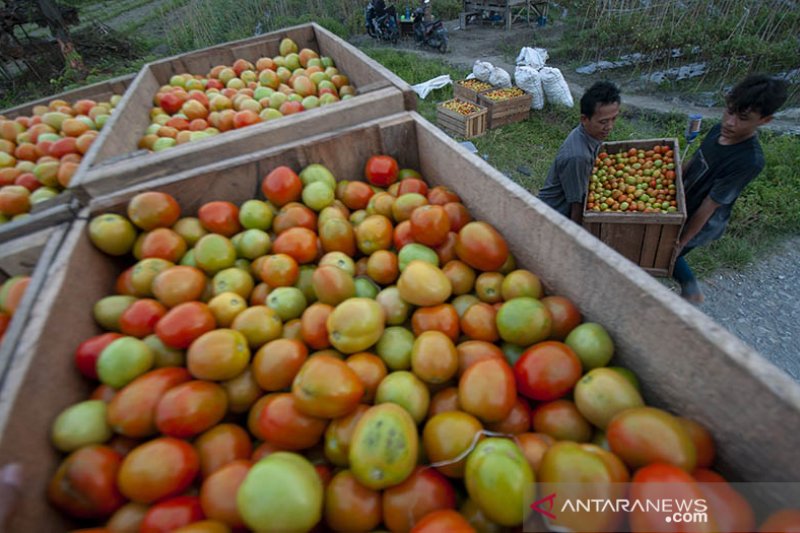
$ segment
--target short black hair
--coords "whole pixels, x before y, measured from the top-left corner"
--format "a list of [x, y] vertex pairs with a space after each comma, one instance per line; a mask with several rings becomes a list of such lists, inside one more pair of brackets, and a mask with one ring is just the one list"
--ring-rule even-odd
[[591, 118], [595, 112], [598, 105], [607, 105], [621, 102], [620, 92], [617, 86], [610, 82], [606, 81], [598, 81], [591, 86], [583, 95], [580, 102], [580, 110], [582, 115]]
[[771, 116], [784, 104], [788, 97], [787, 93], [788, 83], [784, 80], [761, 74], [753, 74], [746, 78], [732, 89], [726, 99], [727, 106], [731, 112], [740, 113], [753, 111], [758, 113], [763, 117]]

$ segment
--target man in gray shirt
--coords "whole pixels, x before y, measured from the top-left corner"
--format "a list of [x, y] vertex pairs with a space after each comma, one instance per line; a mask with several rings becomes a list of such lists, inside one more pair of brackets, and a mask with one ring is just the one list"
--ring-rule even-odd
[[606, 81], [600, 81], [591, 86], [583, 95], [580, 102], [581, 110], [580, 124], [571, 132], [560, 148], [553, 163], [550, 168], [545, 183], [538, 193], [538, 198], [562, 214], [579, 223], [582, 219], [583, 203], [588, 188], [589, 178], [601, 144], [610, 134], [620, 110], [620, 91], [614, 84]]

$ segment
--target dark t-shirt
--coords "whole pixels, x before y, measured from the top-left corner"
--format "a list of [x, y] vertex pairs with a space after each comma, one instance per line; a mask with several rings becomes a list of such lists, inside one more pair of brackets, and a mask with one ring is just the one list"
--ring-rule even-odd
[[704, 245], [721, 237], [726, 229], [735, 201], [746, 187], [763, 169], [765, 162], [762, 149], [756, 135], [735, 145], [719, 145], [721, 125], [717, 124], [711, 129], [690, 161], [684, 177], [684, 185], [688, 218], [692, 217], [707, 196], [720, 205], [701, 230], [686, 246], [693, 247]]
[[601, 142], [590, 136], [580, 124], [568, 136], [560, 148], [553, 163], [550, 168], [543, 187], [539, 191], [538, 198], [567, 217], [570, 217], [570, 203], [582, 203], [586, 194], [591, 173]]

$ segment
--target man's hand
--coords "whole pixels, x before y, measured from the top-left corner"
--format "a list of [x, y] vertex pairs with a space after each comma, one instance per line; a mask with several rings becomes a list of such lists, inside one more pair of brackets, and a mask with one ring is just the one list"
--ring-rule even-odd
[[0, 530], [10, 531], [9, 524], [11, 516], [18, 502], [20, 495], [22, 483], [22, 466], [18, 463], [12, 463], [6, 465], [0, 469]]

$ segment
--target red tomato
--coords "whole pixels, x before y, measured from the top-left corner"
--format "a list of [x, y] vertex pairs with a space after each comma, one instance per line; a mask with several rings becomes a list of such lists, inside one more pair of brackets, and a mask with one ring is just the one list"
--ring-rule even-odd
[[127, 213], [130, 220], [137, 226], [145, 231], [149, 231], [159, 227], [170, 227], [177, 221], [180, 216], [180, 207], [174, 198], [167, 193], [150, 191], [135, 195], [130, 201], [127, 207]]
[[91, 445], [79, 449], [71, 454], [62, 462], [48, 486], [48, 498], [59, 509], [76, 518], [101, 518], [109, 516], [126, 502], [117, 487], [116, 482], [122, 460], [121, 455], [107, 446]]
[[411, 533], [438, 533], [442, 532], [455, 533], [475, 533], [476, 529], [460, 514], [454, 510], [448, 509], [430, 512], [426, 515], [411, 529]]
[[157, 336], [169, 347], [180, 349], [188, 348], [191, 343], [203, 334], [215, 328], [216, 324], [215, 319], [209, 308], [205, 303], [197, 302], [185, 302], [174, 307], [167, 312], [156, 325], [155, 331]]
[[381, 187], [388, 187], [398, 180], [399, 167], [397, 162], [393, 157], [386, 155], [375, 155], [368, 159], [364, 169], [365, 177], [371, 184]]
[[224, 389], [219, 384], [207, 381], [195, 380], [179, 384], [166, 391], [160, 399], [155, 411], [155, 423], [160, 432], [168, 436], [179, 438], [189, 438], [209, 429], [220, 421], [227, 411], [227, 396]]
[[458, 398], [461, 409], [475, 416], [483, 422], [499, 422], [506, 418], [516, 403], [517, 394], [512, 371], [505, 359], [490, 358], [476, 363], [466, 369], [459, 380], [458, 389]]
[[755, 531], [756, 524], [754, 512], [747, 500], [738, 492], [720, 475], [708, 469], [700, 468], [692, 472], [692, 476], [699, 482], [701, 490], [708, 501], [709, 513], [719, 528], [718, 531], [722, 533], [730, 533], [748, 531]]
[[262, 193], [271, 202], [280, 207], [290, 202], [300, 200], [303, 186], [301, 179], [291, 168], [284, 166], [280, 166], [271, 171], [262, 181], [261, 186]]
[[427, 198], [429, 203], [433, 205], [443, 205], [452, 202], [460, 202], [460, 197], [445, 186], [441, 185], [432, 188], [428, 191]]
[[[306, 415], [297, 408], [295, 396], [290, 393], [276, 393], [266, 397], [256, 422], [258, 431], [264, 438], [286, 450], [298, 450], [310, 448], [319, 442], [327, 426], [327, 420]], [[258, 406], [258, 402], [254, 407]]]
[[109, 332], [88, 339], [80, 344], [76, 350], [75, 355], [75, 362], [78, 369], [84, 376], [90, 379], [97, 380], [96, 362], [105, 347], [115, 340], [120, 338], [124, 335], [113, 332]]
[[383, 523], [390, 531], [408, 531], [420, 520], [430, 512], [442, 509], [454, 509], [456, 505], [456, 493], [447, 478], [434, 469], [427, 467], [416, 467], [413, 473], [404, 481], [398, 485], [387, 488], [383, 493]]
[[243, 527], [244, 523], [237, 507], [236, 496], [238, 489], [252, 466], [252, 462], [248, 460], [236, 460], [222, 467], [209, 476], [203, 483], [200, 490], [200, 498], [202, 509], [207, 517], [223, 522], [232, 528]]
[[402, 179], [398, 184], [397, 195], [398, 197], [408, 193], [416, 193], [426, 197], [428, 190], [428, 185], [421, 179], [413, 178]]
[[194, 441], [194, 445], [198, 452], [200, 460], [202, 477], [206, 478], [224, 466], [240, 459], [248, 459], [252, 453], [252, 443], [246, 430], [237, 424], [218, 424], [201, 435]]
[[412, 212], [409, 220], [412, 236], [416, 242], [432, 247], [436, 247], [445, 242], [451, 229], [449, 218], [447, 213], [443, 207], [438, 205], [424, 205], [417, 208]]
[[120, 492], [129, 499], [142, 503], [149, 503], [180, 494], [189, 487], [199, 471], [199, 457], [192, 445], [185, 441], [169, 437], [161, 437], [142, 444], [130, 452], [122, 462], [117, 479]]
[[769, 516], [763, 523], [759, 529], [759, 533], [795, 533], [800, 531], [800, 509], [781, 509]]
[[324, 518], [327, 525], [336, 531], [371, 531], [380, 524], [382, 515], [381, 502], [381, 493], [363, 486], [349, 470], [343, 470], [333, 477], [326, 489], [324, 509]]
[[580, 379], [582, 372], [581, 362], [572, 350], [567, 345], [557, 341], [546, 341], [534, 345], [526, 350], [519, 358], [514, 366], [514, 372], [519, 392], [529, 398], [540, 401], [548, 401], [560, 398], [572, 390], [575, 384]]
[[484, 222], [469, 222], [460, 229], [455, 247], [458, 258], [475, 269], [483, 271], [496, 271], [500, 269], [508, 258], [509, 253], [507, 243], [500, 233], [490, 225]]
[[123, 334], [139, 338], [143, 338], [153, 333], [158, 322], [167, 312], [166, 307], [155, 299], [139, 299], [129, 306], [122, 314], [119, 319], [120, 330]]
[[581, 317], [580, 312], [573, 302], [565, 297], [561, 296], [548, 296], [540, 299], [541, 301], [550, 312], [552, 316], [552, 322], [550, 338], [556, 340], [563, 341], [572, 329], [579, 325], [581, 321]]
[[179, 496], [156, 504], [147, 511], [139, 529], [140, 533], [168, 533], [185, 525], [205, 519], [199, 498], [195, 496]]
[[217, 233], [227, 237], [231, 237], [242, 230], [239, 220], [239, 209], [235, 204], [225, 201], [213, 201], [203, 204], [198, 211], [198, 217], [204, 228], [211, 232]]
[[308, 228], [298, 227], [293, 227], [278, 235], [273, 244], [272, 249], [272, 254], [286, 254], [290, 256], [299, 264], [304, 264], [312, 262], [317, 256], [319, 251], [317, 234]]

